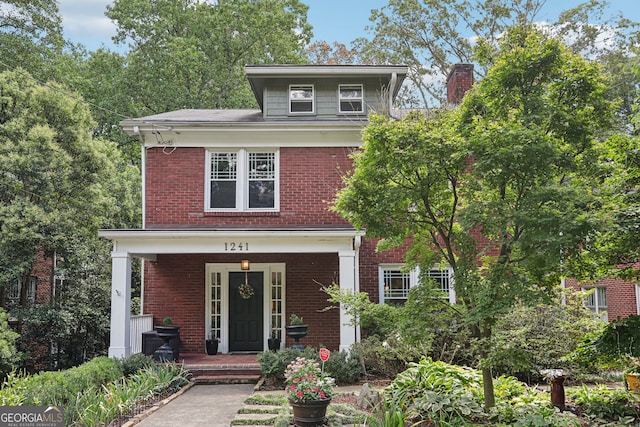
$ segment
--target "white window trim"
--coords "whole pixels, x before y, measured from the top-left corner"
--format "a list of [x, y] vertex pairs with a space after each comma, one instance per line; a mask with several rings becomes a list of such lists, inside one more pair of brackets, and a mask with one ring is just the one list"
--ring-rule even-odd
[[[404, 264], [398, 263], [394, 264], [379, 264], [378, 268], [379, 288], [379, 299], [381, 304], [385, 304], [384, 273], [385, 270], [404, 270]], [[447, 299], [452, 304], [456, 304], [456, 298], [453, 274], [451, 267], [446, 267], [441, 270], [445, 270], [449, 272], [449, 293]], [[410, 289], [418, 285], [420, 274], [420, 270], [417, 266], [414, 270], [408, 271], [410, 283]], [[434, 266], [431, 270], [440, 270], [440, 268]]]
[[[221, 333], [219, 345], [220, 352], [224, 354], [229, 352], [229, 273], [232, 272], [242, 272], [239, 263], [207, 263], [205, 266], [205, 315], [204, 319], [205, 325], [205, 339], [208, 339], [210, 330], [211, 302], [211, 277], [212, 273], [221, 273]], [[251, 272], [263, 272], [263, 337], [263, 351], [267, 351], [268, 347], [268, 339], [271, 333], [271, 283], [270, 281], [272, 272], [280, 272], [282, 279], [282, 317], [286, 312], [286, 271], [286, 263], [280, 263], [268, 264], [264, 263], [251, 263]], [[281, 333], [281, 345], [284, 345], [284, 332]], [[282, 318], [282, 324], [286, 325], [286, 319]]]
[[[204, 195], [204, 212], [278, 212], [280, 209], [279, 201], [280, 203], [280, 171], [279, 150], [275, 149], [211, 149], [206, 151]], [[211, 196], [211, 153], [237, 153], [236, 206], [235, 208], [210, 208]], [[249, 208], [249, 176], [248, 172], [249, 164], [249, 153], [274, 153], [275, 170], [274, 187], [274, 208]]]
[[[338, 84], [338, 110], [340, 114], [352, 114], [359, 115], [364, 114], [365, 110], [364, 95], [364, 88], [363, 84]], [[360, 89], [361, 97], [359, 98], [344, 98], [344, 100], [359, 100], [361, 104], [361, 110], [357, 111], [351, 111], [353, 110], [346, 111], [342, 111], [341, 107], [343, 99], [341, 95], [341, 89], [344, 87], [356, 87], [357, 85]]]
[[[312, 115], [316, 114], [316, 93], [314, 84], [291, 84], [289, 86], [287, 95], [288, 99], [288, 111], [290, 115]], [[311, 88], [312, 92], [311, 105], [311, 111], [292, 111], [291, 105], [294, 100], [291, 98], [292, 88], [296, 87], [306, 87]]]

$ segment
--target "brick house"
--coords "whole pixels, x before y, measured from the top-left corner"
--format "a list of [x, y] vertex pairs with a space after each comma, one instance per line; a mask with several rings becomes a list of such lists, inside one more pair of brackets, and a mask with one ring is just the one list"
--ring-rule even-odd
[[[368, 292], [371, 301], [400, 304], [417, 281], [418, 273], [402, 271], [403, 250], [376, 253], [375, 244], [329, 208], [343, 176], [352, 166], [350, 153], [362, 145], [361, 131], [368, 123], [368, 114], [373, 111], [395, 114], [391, 107], [408, 71], [406, 66], [379, 65], [272, 65], [244, 67], [259, 110], [181, 110], [122, 121], [124, 131], [138, 138], [142, 147], [143, 201], [143, 229], [128, 230], [102, 230], [99, 235], [113, 241], [112, 264], [112, 298], [110, 358], [130, 355], [131, 259], [143, 258], [142, 313], [153, 314], [156, 326], [168, 315], [181, 329], [182, 353], [204, 353], [206, 337], [219, 338], [219, 352], [264, 351], [272, 334], [284, 337], [284, 327], [292, 313], [302, 316], [309, 329], [304, 345], [324, 345], [333, 350], [347, 349], [360, 338], [360, 330], [350, 325], [344, 310], [326, 310], [327, 296], [320, 288], [335, 282], [343, 289]], [[448, 77], [447, 92], [450, 103], [456, 104], [473, 83], [473, 67], [458, 63]], [[449, 270], [434, 269], [428, 272], [455, 304], [455, 294]], [[282, 347], [292, 343], [283, 339]]]

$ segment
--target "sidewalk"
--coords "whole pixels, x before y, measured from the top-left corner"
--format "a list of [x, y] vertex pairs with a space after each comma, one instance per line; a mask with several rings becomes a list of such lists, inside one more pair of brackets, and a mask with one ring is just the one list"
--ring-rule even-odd
[[254, 392], [254, 384], [222, 384], [220, 385], [192, 385], [185, 391], [145, 417], [140, 421], [135, 419], [126, 424], [126, 426], [147, 427], [168, 427], [229, 426], [239, 409], [243, 407], [243, 402]]

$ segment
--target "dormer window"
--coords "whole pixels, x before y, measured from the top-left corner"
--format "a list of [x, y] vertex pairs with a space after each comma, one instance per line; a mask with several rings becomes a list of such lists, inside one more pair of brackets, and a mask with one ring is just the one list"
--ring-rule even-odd
[[339, 87], [339, 113], [364, 113], [363, 87], [362, 84], [341, 84]]
[[315, 113], [314, 104], [314, 85], [289, 85], [289, 113]]

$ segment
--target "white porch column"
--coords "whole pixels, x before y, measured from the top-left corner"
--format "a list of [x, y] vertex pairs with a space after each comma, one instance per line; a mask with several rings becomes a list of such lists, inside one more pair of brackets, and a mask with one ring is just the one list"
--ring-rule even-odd
[[[357, 250], [341, 251], [338, 253], [339, 257], [339, 283], [341, 290], [351, 292], [358, 292], [359, 288], [357, 281], [356, 262]], [[351, 316], [347, 315], [342, 305], [340, 308], [340, 351], [348, 351], [352, 345], [356, 342], [359, 336], [359, 328], [351, 324], [352, 320]]]
[[130, 336], [130, 314], [131, 292], [131, 258], [127, 252], [112, 252], [112, 279], [111, 302], [111, 319], [109, 357], [121, 358], [128, 357], [131, 351]]

